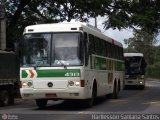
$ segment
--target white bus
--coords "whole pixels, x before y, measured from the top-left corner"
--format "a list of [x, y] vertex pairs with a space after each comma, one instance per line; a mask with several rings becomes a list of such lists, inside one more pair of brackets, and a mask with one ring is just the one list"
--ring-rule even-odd
[[144, 57], [142, 53], [124, 53], [125, 65], [125, 86], [133, 85], [140, 86], [144, 89], [145, 85], [145, 73], [146, 63]]
[[24, 31], [22, 43], [21, 58], [20, 79], [22, 84], [22, 88], [20, 89], [22, 98], [25, 99], [35, 99], [38, 107], [45, 107], [47, 104], [47, 100], [62, 99], [73, 99], [82, 100], [88, 107], [92, 106], [96, 97], [103, 96], [110, 94], [114, 98], [118, 98], [118, 92], [123, 89], [124, 70], [123, 51], [122, 44], [102, 34], [99, 30], [88, 24], [79, 22], [69, 23], [43, 24], [30, 26], [26, 27]]

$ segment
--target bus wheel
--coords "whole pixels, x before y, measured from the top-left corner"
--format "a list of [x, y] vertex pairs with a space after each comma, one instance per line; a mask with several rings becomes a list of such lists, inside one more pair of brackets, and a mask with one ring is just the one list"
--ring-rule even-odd
[[9, 94], [7, 90], [2, 90], [0, 93], [0, 106], [5, 106], [9, 104]]
[[141, 85], [140, 87], [143, 91], [145, 89], [145, 85]]
[[95, 83], [92, 91], [92, 97], [89, 99], [85, 100], [85, 106], [88, 107], [92, 107], [95, 101], [95, 99], [97, 95], [97, 92], [96, 85]]
[[36, 101], [36, 105], [40, 108], [45, 108], [47, 104], [47, 100], [43, 99], [37, 99]]
[[117, 84], [116, 83], [114, 84], [113, 93], [109, 94], [109, 98], [113, 99], [117, 99], [118, 97], [119, 90], [117, 89], [119, 89]]

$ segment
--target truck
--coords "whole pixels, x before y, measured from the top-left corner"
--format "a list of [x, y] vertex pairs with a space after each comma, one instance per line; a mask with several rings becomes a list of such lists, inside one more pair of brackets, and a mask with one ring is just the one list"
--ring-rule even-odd
[[15, 104], [14, 103], [15, 96], [18, 96], [19, 94], [19, 64], [18, 60], [17, 53], [12, 51], [5, 47], [7, 46], [6, 42], [6, 24], [5, 7], [5, 2], [4, 0], [0, 0], [0, 106], [3, 106]]
[[3, 106], [10, 105], [14, 104], [14, 100], [15, 96], [19, 94], [19, 67], [17, 57], [15, 52], [9, 51], [0, 50], [0, 106]]
[[142, 89], [146, 88], [145, 87], [145, 72], [146, 64], [145, 59], [143, 53], [124, 53], [125, 65], [125, 83], [124, 81], [125, 87], [128, 86], [141, 86]]

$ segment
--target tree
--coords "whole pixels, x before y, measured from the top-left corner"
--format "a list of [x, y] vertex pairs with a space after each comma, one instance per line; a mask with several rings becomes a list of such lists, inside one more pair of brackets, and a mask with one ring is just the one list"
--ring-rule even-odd
[[[153, 64], [154, 62], [153, 55], [152, 57], [154, 50], [154, 44], [158, 41], [155, 39], [159, 32], [160, 26], [160, 9], [159, 4], [160, 6], [160, 1], [158, 0], [131, 0], [125, 1], [119, 0], [115, 0], [113, 6], [115, 7], [114, 8], [109, 16], [109, 21], [108, 19], [106, 23], [105, 21], [106, 28], [113, 26], [114, 26], [114, 28], [122, 29], [123, 28], [133, 28], [135, 32], [134, 37], [129, 39], [130, 40], [124, 40], [129, 43], [130, 43], [128, 50], [140, 52], [145, 52], [145, 54], [147, 58], [149, 64]], [[144, 50], [143, 48], [148, 48]]]
[[158, 0], [113, 0], [113, 2], [109, 5], [110, 11], [108, 14], [107, 12], [108, 18], [104, 24], [107, 29], [110, 28], [116, 28], [120, 29], [127, 28], [132, 28], [136, 30], [135, 26], [139, 28], [150, 28], [151, 31], [156, 32], [157, 32], [160, 27], [160, 9], [159, 4], [160, 6], [160, 1]]
[[124, 42], [128, 47], [125, 51], [126, 52], [139, 52], [143, 53], [145, 57], [148, 64], [152, 64], [155, 63], [156, 59], [155, 56], [155, 52], [157, 55], [157, 47], [155, 47], [156, 42], [157, 44], [157, 38], [156, 40], [157, 34], [152, 35], [152, 36], [145, 32], [145, 31], [140, 30], [134, 33], [134, 37], [133, 38], [125, 39]]
[[[27, 5], [32, 1], [30, 0], [21, 0], [17, 1], [19, 0], [15, 0], [11, 1], [9, 0], [7, 1], [6, 2], [6, 10], [7, 8], [6, 12], [8, 20], [7, 29], [7, 35], [6, 35], [8, 39], [7, 40], [7, 47], [12, 48], [13, 48], [12, 39], [11, 39], [13, 35], [14, 36], [15, 35], [13, 31], [17, 28], [15, 27], [17, 23], [17, 22], [19, 19], [21, 15], [21, 14], [23, 11], [26, 5]], [[10, 2], [15, 3], [12, 5], [15, 5], [13, 8]], [[14, 15], [12, 11], [12, 9], [14, 11]], [[9, 37], [10, 35], [11, 37]]]
[[115, 29], [116, 28], [120, 29], [127, 28], [132, 28], [136, 30], [134, 31], [137, 31], [137, 27], [141, 29], [150, 35], [153, 36], [153, 34], [158, 33], [159, 28], [160, 24], [160, 9], [159, 4], [160, 6], [160, 1], [158, 0], [53, 0], [7, 0], [6, 3], [6, 13], [8, 21], [7, 24], [7, 41], [10, 47], [10, 43], [18, 39], [22, 33], [25, 26], [32, 24], [41, 23], [49, 23], [58, 22], [66, 20], [69, 21], [72, 19], [76, 19], [80, 21], [86, 21], [91, 17], [95, 17], [99, 15], [103, 16], [107, 16], [106, 22], [104, 24], [106, 29], [111, 28]]
[[55, 23], [65, 21], [63, 20], [71, 21], [71, 19], [78, 19], [82, 21], [86, 21], [85, 12], [78, 6], [83, 6], [81, 2], [81, 0], [53, 0], [28, 0], [7, 0], [6, 3], [6, 7], [7, 27], [7, 47], [12, 48], [13, 48], [13, 42], [14, 42], [19, 39], [22, 34], [25, 27], [25, 26], [33, 24], [42, 23]]

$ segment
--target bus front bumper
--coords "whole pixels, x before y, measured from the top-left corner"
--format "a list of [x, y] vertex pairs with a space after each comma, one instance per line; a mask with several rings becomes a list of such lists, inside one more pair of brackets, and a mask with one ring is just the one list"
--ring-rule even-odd
[[82, 87], [78, 88], [72, 88], [72, 90], [70, 89], [59, 89], [61, 90], [57, 89], [41, 89], [25, 88], [21, 88], [20, 90], [22, 99], [86, 99], [90, 96], [85, 93], [88, 93], [84, 91], [86, 90]]
[[145, 86], [145, 80], [143, 79], [126, 79], [125, 81], [125, 85], [140, 85]]

